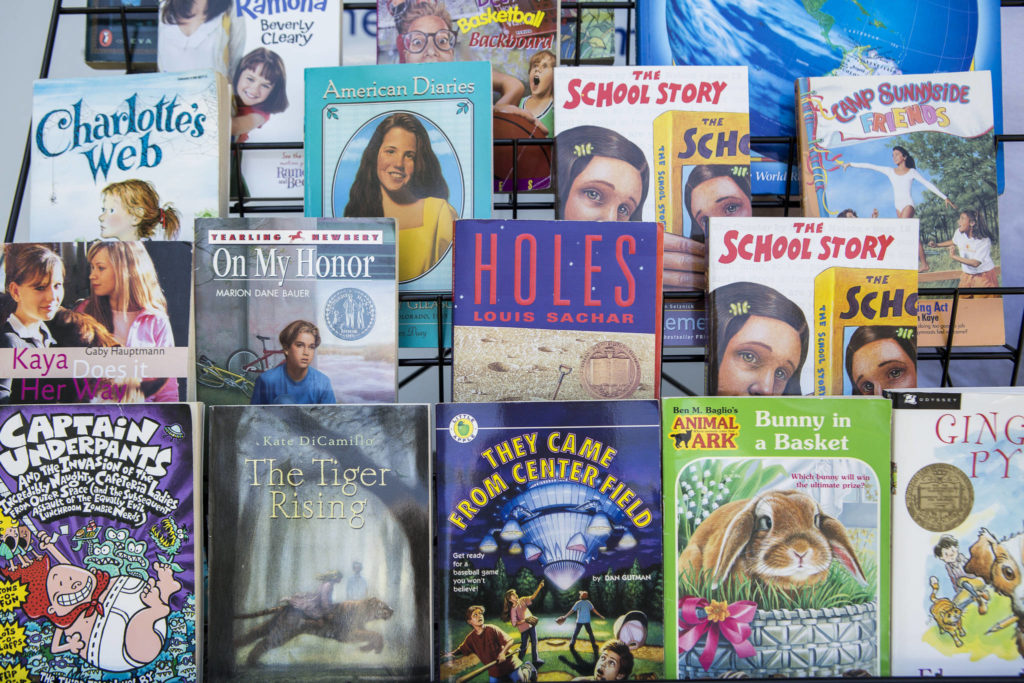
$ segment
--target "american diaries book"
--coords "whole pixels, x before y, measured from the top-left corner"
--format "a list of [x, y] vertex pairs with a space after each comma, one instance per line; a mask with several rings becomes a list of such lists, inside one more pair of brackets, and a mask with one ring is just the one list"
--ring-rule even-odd
[[[896, 4], [878, 0], [810, 6], [790, 0], [739, 7], [719, 0], [697, 3], [686, 0], [639, 0], [637, 7], [637, 64], [653, 66], [673, 64], [702, 65], [746, 63], [750, 68], [751, 130], [753, 136], [796, 136], [797, 120], [788, 87], [795, 79], [807, 76], [876, 76], [882, 78], [896, 74], [925, 74], [975, 69], [992, 71], [998, 90], [1001, 58], [1000, 11], [998, 2], [967, 2], [937, 6], [925, 0], [913, 0]], [[787, 144], [767, 143], [756, 146], [752, 168], [754, 194], [798, 195], [798, 169], [793, 169], [791, 186], [787, 185]], [[1001, 103], [995, 109], [1001, 117]]]
[[94, 78], [36, 80], [34, 85], [32, 129], [30, 239], [37, 241], [67, 241], [99, 238], [177, 240], [192, 240], [195, 217], [227, 215], [229, 105], [226, 82], [210, 70], [165, 74], [142, 74]]
[[34, 403], [143, 402], [179, 402], [193, 397], [191, 362], [192, 317], [191, 306], [192, 244], [183, 242], [101, 241], [86, 242], [5, 244], [0, 256], [0, 266], [8, 272], [7, 292], [0, 295], [0, 403], [30, 404]]
[[456, 255], [453, 300], [453, 397], [459, 401], [487, 401], [656, 398], [660, 395], [661, 301], [661, 228], [655, 223], [617, 223], [586, 221], [463, 220], [456, 223]]
[[396, 281], [395, 227], [393, 219], [240, 218], [236, 219], [203, 219], [197, 222], [195, 295], [197, 340], [195, 358], [199, 401], [216, 405], [282, 403], [377, 403], [397, 400]]
[[[310, 69], [306, 71], [306, 155], [305, 214], [313, 216], [387, 216], [397, 220], [400, 261], [399, 276], [401, 291], [448, 291], [451, 287], [451, 248], [454, 219], [490, 217], [491, 205], [490, 172], [492, 160], [491, 131], [490, 65], [485, 63], [460, 63], [346, 67]], [[412, 309], [407, 301], [400, 310], [400, 321], [413, 325], [422, 320], [421, 311]]]
[[898, 570], [893, 573], [894, 597], [892, 670], [893, 676], [1018, 676], [1021, 668], [1022, 608], [1019, 595], [1021, 528], [1019, 502], [1023, 493], [1024, 469], [1019, 459], [1024, 421], [1024, 394], [1012, 388], [905, 391], [893, 392], [893, 454], [895, 485], [893, 503], [893, 548], [898, 550]]
[[[992, 82], [987, 70], [956, 73], [817, 78], [803, 78], [796, 80], [800, 138], [802, 201], [805, 216], [836, 216], [852, 209], [858, 216], [915, 217], [920, 220], [919, 277], [921, 284], [946, 287], [998, 287], [1000, 280], [1000, 251], [997, 186], [996, 149], [994, 144]], [[954, 345], [1001, 345], [1005, 343], [1001, 299], [967, 297], [959, 303]], [[945, 346], [949, 322], [949, 300], [922, 299], [921, 345]]]
[[202, 679], [203, 584], [201, 566], [202, 519], [201, 412], [197, 404], [136, 405], [122, 406], [85, 405], [0, 407], [0, 557], [0, 612], [4, 642], [0, 669], [10, 681], [197, 681]]
[[429, 405], [406, 404], [373, 406], [215, 406], [210, 411], [211, 475], [209, 635], [220, 646], [209, 651], [208, 678], [215, 681], [418, 680], [430, 679], [433, 630], [431, 611], [432, 531]]
[[439, 679], [462, 682], [484, 671], [497, 680], [519, 672], [519, 680], [567, 680], [574, 677], [603, 680], [661, 678], [663, 667], [661, 500], [658, 453], [660, 438], [657, 401], [606, 401], [469, 404], [439, 404], [436, 408], [438, 566], [436, 612], [439, 625]]
[[780, 218], [716, 218], [711, 218], [708, 248], [709, 310], [708, 394], [715, 395], [789, 395], [847, 393], [881, 394], [881, 389], [916, 386], [916, 258], [917, 224], [916, 219]]
[[[232, 0], [234, 6], [233, 23], [243, 22], [245, 43], [241, 59], [231, 77], [235, 104], [231, 133], [235, 141], [241, 143], [299, 143], [303, 141], [304, 95], [303, 71], [307, 67], [339, 66], [342, 62], [342, 7], [340, 2], [326, 0], [284, 3]], [[242, 149], [241, 168], [247, 194], [254, 198], [303, 198], [304, 173], [303, 150], [297, 149]]]
[[677, 625], [666, 638], [675, 656], [666, 658], [665, 678], [803, 678], [889, 675], [890, 615], [890, 404], [881, 398], [810, 398], [670, 398], [662, 401], [665, 584], [664, 623]]
[[482, 61], [493, 65], [493, 80], [486, 100], [493, 105], [493, 138], [502, 141], [493, 150], [493, 191], [504, 192], [550, 189], [551, 144], [519, 144], [517, 158], [511, 139], [546, 139], [553, 135], [552, 73], [558, 62], [560, 13], [558, 0], [450, 0], [446, 2], [415, 2], [403, 0], [377, 0], [377, 64], [421, 64], [431, 62]]

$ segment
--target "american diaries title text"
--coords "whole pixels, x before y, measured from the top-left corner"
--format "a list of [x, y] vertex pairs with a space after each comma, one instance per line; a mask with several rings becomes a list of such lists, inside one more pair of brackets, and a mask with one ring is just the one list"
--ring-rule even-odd
[[183, 102], [177, 94], [161, 94], [156, 100], [148, 99], [136, 92], [109, 109], [94, 110], [85, 98], [81, 98], [69, 106], [54, 108], [37, 117], [34, 130], [34, 143], [39, 152], [48, 159], [66, 154], [79, 154], [86, 158], [94, 182], [105, 181], [112, 167], [125, 172], [135, 169], [158, 167], [165, 157], [161, 140], [175, 135], [196, 140], [203, 138], [208, 130], [208, 114], [198, 101]]
[[30, 415], [20, 412], [9, 413], [0, 425], [0, 468], [18, 484], [1, 499], [0, 506], [3, 513], [16, 519], [30, 517], [42, 523], [72, 515], [104, 515], [137, 527], [145, 523], [150, 516], [165, 516], [177, 510], [180, 501], [161, 487], [161, 481], [167, 475], [175, 455], [170, 447], [153, 442], [161, 423], [147, 417], [138, 420], [123, 416], [69, 411]]
[[455, 233], [456, 254], [455, 267], [456, 296], [455, 305], [456, 324], [647, 333], [657, 332], [657, 307], [651, 305], [651, 292], [660, 291], [661, 230], [657, 224], [636, 222], [624, 223], [521, 221], [510, 223], [498, 221], [459, 221]]
[[638, 495], [638, 489], [608, 472], [618, 454], [618, 450], [590, 436], [572, 431], [551, 431], [545, 434], [533, 430], [505, 439], [482, 450], [479, 455], [494, 472], [483, 479], [479, 485], [468, 489], [447, 516], [448, 521], [463, 531], [472, 519], [481, 513], [488, 503], [508, 490], [510, 486], [522, 487], [529, 483], [544, 480], [572, 481], [592, 488], [622, 510], [636, 528], [644, 528], [653, 521], [650, 504], [658, 505], [658, 501], [646, 501]]

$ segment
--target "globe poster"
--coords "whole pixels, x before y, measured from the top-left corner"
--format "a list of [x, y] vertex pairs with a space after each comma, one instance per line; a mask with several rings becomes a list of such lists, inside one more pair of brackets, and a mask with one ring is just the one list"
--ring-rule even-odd
[[[827, 0], [813, 3], [790, 0], [756, 3], [738, 3], [728, 0], [638, 0], [638, 63], [642, 65], [716, 65], [747, 64], [750, 73], [751, 129], [752, 136], [795, 136], [793, 82], [800, 77], [917, 74], [978, 69], [993, 72], [996, 132], [1001, 131], [1000, 63], [1000, 9], [998, 0], [912, 0], [908, 2], [887, 2], [880, 0]], [[757, 194], [785, 192], [785, 145], [773, 145], [758, 152], [784, 161], [765, 160], [753, 167], [753, 192]]]

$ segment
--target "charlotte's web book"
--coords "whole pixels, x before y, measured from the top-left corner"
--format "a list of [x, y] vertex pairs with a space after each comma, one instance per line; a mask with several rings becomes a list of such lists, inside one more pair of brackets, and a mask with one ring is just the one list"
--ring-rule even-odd
[[195, 359], [199, 401], [213, 405], [291, 403], [305, 404], [393, 402], [397, 397], [396, 264], [394, 219], [384, 218], [348, 219], [281, 218], [237, 219], [203, 219], [197, 222], [195, 298], [197, 337]]
[[[555, 73], [557, 217], [569, 220], [649, 220], [661, 222], [667, 232], [664, 284], [667, 289], [705, 289], [703, 246], [709, 216], [752, 216], [749, 170], [749, 125], [746, 67], [666, 67], [651, 69], [623, 67], [559, 67]], [[698, 309], [679, 302], [668, 306], [669, 328], [691, 331], [704, 314], [702, 300]], [[703, 340], [696, 332], [675, 340], [680, 345], [703, 345]]]
[[[637, 7], [637, 58], [640, 65], [686, 64], [691, 65], [746, 64], [750, 67], [751, 131], [754, 136], [795, 136], [796, 115], [788, 84], [805, 76], [874, 76], [880, 78], [903, 74], [926, 74], [974, 69], [993, 71], [996, 89], [1000, 82], [1000, 10], [998, 2], [964, 2], [936, 4], [926, 0], [892, 3], [885, 0], [867, 0], [854, 3], [816, 3], [809, 5], [791, 0], [740, 5], [722, 0], [639, 0]], [[786, 188], [787, 144], [759, 145], [753, 167], [754, 194], [798, 194], [795, 172], [791, 190]]]
[[38, 241], [67, 241], [99, 238], [177, 240], [192, 240], [194, 218], [227, 214], [229, 104], [226, 82], [210, 70], [163, 74], [139, 74], [97, 78], [41, 79], [34, 83], [32, 133], [30, 239]]
[[661, 296], [661, 228], [655, 223], [613, 223], [590, 221], [490, 220], [463, 220], [456, 222], [456, 260], [453, 282], [453, 397], [460, 401], [487, 401], [656, 398], [660, 392]]
[[490, 66], [482, 63], [462, 63], [455, 65], [436, 64], [315, 68], [306, 71], [306, 175], [305, 212], [311, 216], [393, 217], [397, 222], [400, 260], [399, 277], [403, 291], [446, 290], [451, 286], [451, 248], [453, 220], [462, 217], [484, 218], [490, 215], [489, 169], [491, 161]]
[[[94, 68], [125, 68], [125, 58], [126, 52], [130, 55], [133, 68], [154, 69], [156, 64], [158, 0], [88, 0], [87, 7], [92, 8], [109, 8], [109, 13], [88, 14], [86, 18], [85, 62]], [[127, 48], [125, 41], [125, 31], [122, 27], [120, 10], [122, 6], [126, 9], [151, 8], [147, 11], [133, 11], [125, 12], [127, 40]]]
[[208, 676], [216, 681], [375, 680], [409, 681], [430, 679], [432, 643], [431, 594], [430, 428], [428, 404], [368, 406], [216, 406], [211, 409], [210, 548], [209, 635], [220, 646], [210, 650]]
[[893, 458], [896, 483], [893, 516], [893, 546], [899, 553], [893, 578], [894, 595], [892, 672], [896, 676], [1016, 676], [1020, 673], [1024, 627], [1018, 619], [1024, 614], [1020, 596], [1022, 526], [1019, 511], [1024, 473], [1019, 457], [1024, 419], [1024, 394], [1013, 389], [986, 389], [907, 391], [893, 392]]
[[4, 645], [0, 668], [10, 681], [201, 681], [203, 609], [200, 543], [202, 538], [200, 412], [197, 404], [134, 405], [122, 406], [83, 404], [82, 405], [0, 407], [0, 557], [0, 614], [3, 618]]
[[[859, 216], [916, 217], [920, 220], [918, 266], [920, 283], [933, 286], [996, 287], [1000, 283], [999, 230], [991, 78], [987, 70], [956, 73], [819, 78], [802, 78], [796, 81], [800, 140], [802, 197], [805, 216], [838, 216], [850, 211]], [[990, 298], [966, 298], [960, 302], [954, 344], [1004, 344], [1001, 301]], [[923, 300], [921, 323], [922, 345], [945, 345], [949, 321], [949, 300]]]
[[802, 395], [865, 394], [881, 395], [882, 389], [916, 386], [917, 283], [915, 265], [917, 221], [913, 219], [862, 219], [712, 218], [708, 246], [709, 310], [709, 395]]
[[439, 625], [439, 679], [463, 682], [485, 671], [494, 680], [506, 680], [517, 672], [520, 680], [661, 679], [664, 666], [661, 489], [657, 454], [660, 441], [657, 401], [627, 401], [439, 404], [436, 409], [438, 560], [436, 618]]
[[[235, 141], [241, 143], [295, 143], [303, 140], [303, 70], [315, 66], [336, 66], [341, 64], [342, 35], [342, 3], [335, 1], [276, 3], [233, 0], [234, 8], [233, 24], [245, 24], [245, 43], [241, 59], [231, 76], [235, 105], [231, 131]], [[241, 155], [241, 168], [247, 194], [255, 198], [302, 198], [304, 165], [302, 149], [243, 149]]]
[[662, 404], [664, 501], [665, 507], [665, 624], [678, 624], [666, 638], [675, 656], [666, 658], [666, 678], [775, 678], [887, 676], [889, 672], [890, 468], [890, 404], [881, 398], [811, 398], [711, 397], [666, 399]]
[[192, 244], [183, 242], [101, 241], [85, 242], [5, 244], [0, 257], [0, 264], [7, 274], [6, 293], [0, 295], [0, 403], [5, 403], [178, 402], [192, 396], [190, 360]]
[[[559, 0], [450, 0], [446, 2], [431, 0], [377, 0], [377, 64], [421, 64], [431, 62], [482, 61], [493, 65], [493, 89], [488, 92], [487, 102], [493, 103], [493, 133], [495, 139], [550, 138], [553, 134], [552, 72], [558, 61]], [[550, 189], [551, 144], [522, 144], [515, 160], [511, 140], [498, 144], [494, 151], [494, 191]]]

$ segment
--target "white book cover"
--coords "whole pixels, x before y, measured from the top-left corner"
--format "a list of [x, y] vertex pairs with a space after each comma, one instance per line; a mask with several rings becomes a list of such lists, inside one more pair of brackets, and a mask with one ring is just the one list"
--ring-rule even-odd
[[1021, 644], [1024, 631], [1021, 574], [1022, 529], [1020, 502], [1024, 489], [1024, 465], [1019, 454], [1024, 437], [1024, 392], [1006, 388], [904, 391], [894, 393], [893, 436], [895, 496], [892, 509], [893, 550], [892, 644], [892, 676], [1017, 676], [1021, 670]]
[[124, 75], [111, 77], [37, 80], [34, 85], [31, 141], [30, 241], [61, 242], [102, 238], [192, 240], [194, 218], [227, 215], [228, 106], [225, 80], [211, 70], [185, 72]]
[[[245, 23], [245, 43], [241, 59], [231, 77], [235, 107], [231, 132], [237, 143], [301, 143], [303, 139], [303, 74], [306, 67], [341, 65], [342, 37], [342, 6], [338, 0], [321, 0], [297, 3], [274, 3], [234, 0], [235, 10], [233, 23]], [[299, 149], [243, 150], [241, 166], [247, 197], [302, 199], [304, 174], [303, 151]]]

